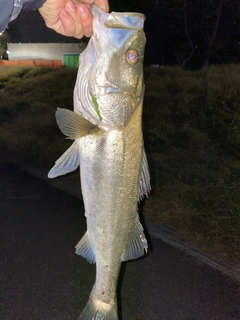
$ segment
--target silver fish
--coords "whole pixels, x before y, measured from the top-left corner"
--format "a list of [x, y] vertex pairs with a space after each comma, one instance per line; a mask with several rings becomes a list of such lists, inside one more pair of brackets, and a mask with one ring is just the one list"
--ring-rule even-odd
[[148, 194], [150, 187], [150, 181], [147, 161], [143, 146], [142, 131], [142, 104], [144, 92], [143, 75], [143, 58], [145, 43], [145, 35], [143, 29], [145, 15], [138, 13], [103, 13], [96, 5], [92, 5], [91, 10], [93, 17], [93, 34], [85, 50], [80, 56], [80, 63], [74, 93], [74, 112], [64, 109], [58, 109], [56, 113], [56, 120], [62, 132], [69, 138], [75, 140], [72, 145], [58, 160], [47, 176], [51, 178], [73, 171], [80, 165], [81, 184], [87, 222], [87, 231], [76, 247], [76, 253], [83, 256], [91, 263], [96, 263], [96, 280], [87, 304], [78, 320], [118, 320], [116, 297], [116, 288], [121, 262], [140, 257], [148, 250], [147, 242], [137, 212], [137, 204], [139, 199]]

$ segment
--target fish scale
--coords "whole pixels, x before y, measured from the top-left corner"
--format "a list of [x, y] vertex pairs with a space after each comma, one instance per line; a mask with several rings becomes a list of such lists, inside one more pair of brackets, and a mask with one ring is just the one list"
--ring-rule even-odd
[[147, 161], [143, 146], [142, 131], [142, 105], [144, 92], [143, 75], [143, 55], [145, 43], [145, 36], [143, 30], [144, 15], [136, 13], [119, 13], [113, 12], [109, 14], [102, 12], [96, 5], [92, 5], [91, 10], [93, 17], [93, 34], [85, 51], [81, 54], [78, 74], [74, 91], [74, 112], [64, 109], [58, 109], [56, 113], [56, 119], [60, 129], [68, 138], [74, 140], [72, 146], [57, 160], [55, 165], [48, 174], [50, 178], [73, 171], [80, 165], [80, 177], [87, 224], [87, 231], [76, 247], [76, 253], [84, 257], [91, 263], [96, 263], [96, 279], [88, 302], [78, 320], [118, 320], [116, 292], [118, 277], [122, 261], [139, 258], [147, 251], [147, 242], [137, 212], [137, 202], [150, 190], [150, 180]]

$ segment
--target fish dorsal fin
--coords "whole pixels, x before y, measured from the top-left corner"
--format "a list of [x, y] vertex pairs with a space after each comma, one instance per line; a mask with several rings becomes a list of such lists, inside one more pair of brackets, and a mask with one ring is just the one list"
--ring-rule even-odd
[[61, 175], [65, 175], [67, 173], [74, 171], [79, 166], [80, 162], [79, 152], [77, 143], [75, 141], [66, 151], [55, 163], [54, 167], [50, 170], [48, 174], [48, 178], [54, 178]]
[[140, 222], [137, 213], [136, 215], [136, 219], [134, 223], [133, 228], [130, 234], [127, 246], [121, 257], [121, 261], [125, 261], [139, 258], [139, 257], [144, 255], [145, 251], [147, 254], [148, 246], [147, 241], [143, 231], [143, 228]]
[[145, 151], [143, 148], [142, 158], [141, 169], [139, 180], [139, 201], [143, 199], [143, 198], [145, 194], [148, 198], [148, 194], [149, 194], [151, 189], [150, 184], [150, 177], [148, 163]]
[[89, 263], [94, 264], [96, 261], [94, 250], [89, 237], [88, 232], [86, 232], [82, 239], [79, 242], [76, 246], [76, 250], [75, 253], [84, 257]]
[[89, 134], [89, 132], [96, 126], [89, 121], [76, 113], [67, 109], [58, 108], [56, 112], [56, 120], [59, 127], [63, 134], [67, 136], [67, 139], [70, 139], [75, 140], [79, 138], [81, 138]]

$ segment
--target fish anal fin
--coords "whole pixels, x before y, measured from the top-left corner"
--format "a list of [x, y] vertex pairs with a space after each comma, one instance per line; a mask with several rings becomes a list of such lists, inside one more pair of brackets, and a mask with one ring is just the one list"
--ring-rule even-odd
[[61, 175], [65, 175], [67, 173], [74, 171], [79, 166], [80, 162], [80, 158], [79, 153], [78, 146], [76, 142], [74, 142], [66, 151], [55, 163], [54, 167], [50, 170], [48, 174], [48, 178], [54, 178]]
[[75, 139], [81, 138], [89, 134], [91, 130], [95, 127], [95, 125], [86, 119], [74, 112], [70, 110], [66, 109], [58, 108], [55, 115], [56, 115], [56, 120], [59, 127], [63, 134], [67, 136], [68, 139], [77, 140]]
[[136, 215], [136, 219], [134, 223], [133, 228], [130, 234], [127, 246], [121, 257], [121, 261], [125, 261], [133, 259], [136, 259], [144, 255], [145, 251], [147, 254], [148, 246], [147, 241], [143, 231], [143, 228], [140, 222], [137, 213]]
[[88, 232], [86, 232], [82, 239], [79, 242], [76, 246], [75, 249], [76, 249], [75, 253], [84, 257], [89, 263], [94, 264], [96, 261], [95, 254], [89, 237]]

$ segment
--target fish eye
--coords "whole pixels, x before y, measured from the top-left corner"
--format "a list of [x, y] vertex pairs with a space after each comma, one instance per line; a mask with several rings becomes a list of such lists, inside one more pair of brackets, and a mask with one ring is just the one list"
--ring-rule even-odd
[[132, 49], [133, 50], [129, 50], [126, 55], [126, 58], [129, 64], [133, 65], [136, 64], [139, 58], [139, 55], [137, 51]]

